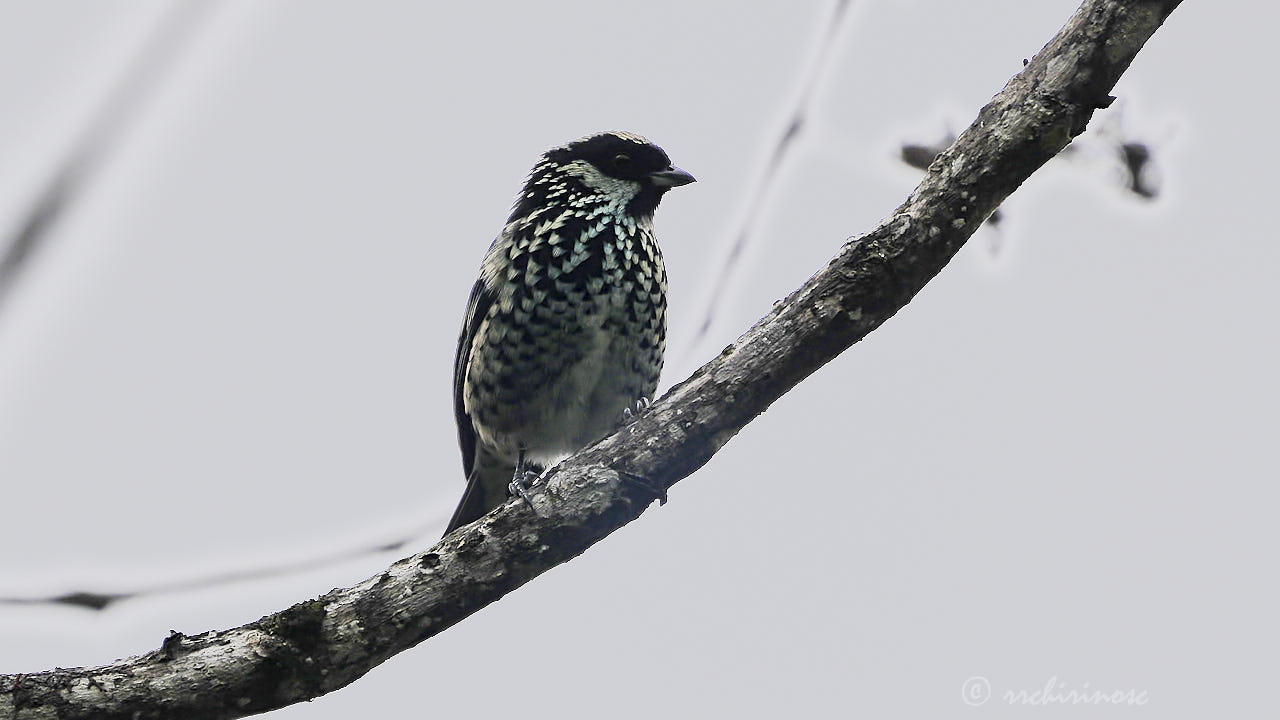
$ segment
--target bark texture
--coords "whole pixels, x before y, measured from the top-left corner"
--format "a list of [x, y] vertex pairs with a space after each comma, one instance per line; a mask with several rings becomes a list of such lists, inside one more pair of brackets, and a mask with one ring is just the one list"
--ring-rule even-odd
[[891, 317], [940, 271], [989, 214], [1032, 173], [1083, 130], [1096, 108], [1107, 107], [1115, 81], [1180, 0], [1086, 0], [1065, 27], [980, 113], [973, 124], [929, 166], [926, 177], [902, 206], [868, 233], [848, 241], [833, 260], [717, 357], [667, 394], [637, 421], [559, 465], [533, 492], [534, 509], [514, 501], [355, 587], [340, 589], [237, 628], [191, 636], [174, 633], [155, 651], [105, 666], [0, 676], [0, 719], [238, 718], [313, 698], [349, 684], [386, 659], [429, 638], [588, 547], [635, 518], [674, 483], [698, 469], [739, 430], [797, 383]]

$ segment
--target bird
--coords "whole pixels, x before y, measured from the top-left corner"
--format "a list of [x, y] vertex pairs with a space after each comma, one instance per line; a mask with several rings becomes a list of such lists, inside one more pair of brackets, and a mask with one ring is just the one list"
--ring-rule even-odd
[[653, 214], [667, 190], [694, 182], [694, 176], [674, 165], [663, 148], [632, 132], [610, 131], [592, 134], [547, 150], [532, 168], [502, 229], [488, 249], [468, 301], [456, 351], [453, 378], [454, 406], [466, 488], [444, 534], [478, 519], [516, 494], [528, 500], [526, 491], [539, 472], [620, 427], [626, 419], [647, 408], [662, 370], [666, 329], [666, 272], [653, 229]]

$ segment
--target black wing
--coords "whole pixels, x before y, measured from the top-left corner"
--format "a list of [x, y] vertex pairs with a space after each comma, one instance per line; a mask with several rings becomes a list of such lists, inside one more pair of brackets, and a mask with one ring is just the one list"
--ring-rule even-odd
[[464, 404], [464, 387], [472, 344], [478, 328], [494, 301], [494, 295], [486, 286], [483, 277], [474, 284], [470, 297], [455, 357], [454, 376], [453, 380], [455, 413], [459, 442], [463, 460], [464, 476], [471, 477], [475, 458], [476, 435], [470, 417], [466, 412]]

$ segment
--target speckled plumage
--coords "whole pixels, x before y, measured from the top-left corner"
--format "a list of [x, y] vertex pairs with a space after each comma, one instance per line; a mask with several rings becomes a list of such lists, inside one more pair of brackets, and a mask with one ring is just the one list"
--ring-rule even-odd
[[468, 487], [445, 533], [474, 520], [503, 502], [522, 452], [526, 463], [543, 468], [617, 428], [624, 410], [655, 392], [663, 360], [666, 318], [666, 279], [661, 254], [654, 238], [652, 216], [665, 190], [693, 181], [692, 176], [672, 166], [665, 152], [638, 135], [611, 131], [590, 136], [547, 151], [532, 170], [506, 224], [489, 249], [469, 301], [456, 355], [454, 375], [455, 412]]

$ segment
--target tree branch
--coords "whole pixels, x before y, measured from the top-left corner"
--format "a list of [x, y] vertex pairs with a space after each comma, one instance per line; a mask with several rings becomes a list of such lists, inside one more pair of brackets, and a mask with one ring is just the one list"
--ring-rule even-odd
[[698, 469], [738, 431], [793, 386], [891, 317], [942, 269], [979, 225], [1012, 191], [1084, 129], [1095, 108], [1108, 106], [1115, 81], [1180, 0], [1087, 0], [1059, 33], [979, 114], [977, 120], [929, 168], [925, 178], [903, 205], [871, 231], [846, 243], [832, 261], [716, 358], [675, 388], [634, 423], [560, 464], [535, 490], [532, 509], [514, 501], [445, 538], [429, 550], [397, 562], [380, 575], [237, 628], [191, 636], [173, 633], [158, 650], [101, 667], [0, 676], [0, 718], [188, 718], [236, 718], [307, 700], [345, 686], [391, 656], [437, 634], [547, 570], [575, 556], [636, 517], [670, 486]]

